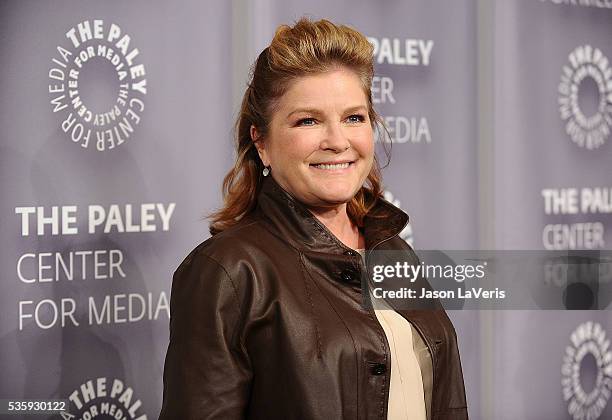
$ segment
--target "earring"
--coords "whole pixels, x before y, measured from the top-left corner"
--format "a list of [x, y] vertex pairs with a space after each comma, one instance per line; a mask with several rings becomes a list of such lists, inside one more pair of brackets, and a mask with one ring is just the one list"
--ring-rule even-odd
[[269, 167], [264, 167], [263, 171], [262, 172], [263, 176], [265, 177], [269, 175], [270, 171]]

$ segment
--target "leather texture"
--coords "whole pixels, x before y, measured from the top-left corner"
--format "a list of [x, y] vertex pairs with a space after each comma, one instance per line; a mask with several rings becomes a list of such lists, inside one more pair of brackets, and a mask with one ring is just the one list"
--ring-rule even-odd
[[[170, 340], [165, 362], [163, 403], [159, 418], [164, 420], [231, 419], [345, 419], [349, 420], [374, 419], [386, 420], [390, 373], [390, 351], [384, 332], [371, 307], [364, 304], [362, 289], [367, 271], [360, 255], [343, 244], [300, 203], [278, 185], [271, 177], [266, 177], [259, 193], [256, 208], [237, 225], [213, 236], [195, 248], [174, 272], [171, 295]], [[417, 328], [431, 352], [433, 369], [432, 420], [462, 420], [468, 418], [462, 372], [455, 331], [444, 310], [439, 305], [434, 309], [396, 310]], [[366, 250], [403, 250], [409, 260], [418, 261], [415, 252], [398, 235], [409, 220], [406, 214], [384, 200], [380, 200], [364, 220]]]

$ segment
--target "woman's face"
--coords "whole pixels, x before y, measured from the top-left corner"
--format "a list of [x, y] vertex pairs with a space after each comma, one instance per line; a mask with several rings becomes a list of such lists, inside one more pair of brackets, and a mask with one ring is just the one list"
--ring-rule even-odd
[[[368, 102], [358, 76], [348, 68], [341, 67], [328, 72], [300, 77], [291, 82], [285, 94], [278, 100], [272, 116], [267, 137], [256, 143], [263, 164], [270, 167], [272, 176], [282, 187], [300, 201], [310, 207], [333, 207], [350, 201], [363, 184], [372, 166], [374, 153], [373, 130], [368, 114]], [[252, 126], [251, 137], [257, 138], [257, 131]]]

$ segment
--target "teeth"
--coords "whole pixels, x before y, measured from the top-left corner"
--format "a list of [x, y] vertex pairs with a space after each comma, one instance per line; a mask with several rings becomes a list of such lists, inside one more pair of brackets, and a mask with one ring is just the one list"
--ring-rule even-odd
[[320, 164], [312, 165], [318, 168], [328, 170], [341, 169], [345, 169], [349, 167], [350, 163], [346, 162], [347, 163], [333, 164]]

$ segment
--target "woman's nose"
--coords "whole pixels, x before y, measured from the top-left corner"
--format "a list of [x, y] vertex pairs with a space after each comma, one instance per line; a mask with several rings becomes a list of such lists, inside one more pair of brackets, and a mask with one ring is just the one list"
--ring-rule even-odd
[[341, 152], [347, 150], [350, 146], [350, 142], [348, 137], [340, 123], [331, 123], [327, 125], [327, 128], [324, 133], [324, 138], [321, 143], [321, 148], [328, 150], [333, 150], [337, 152]]

